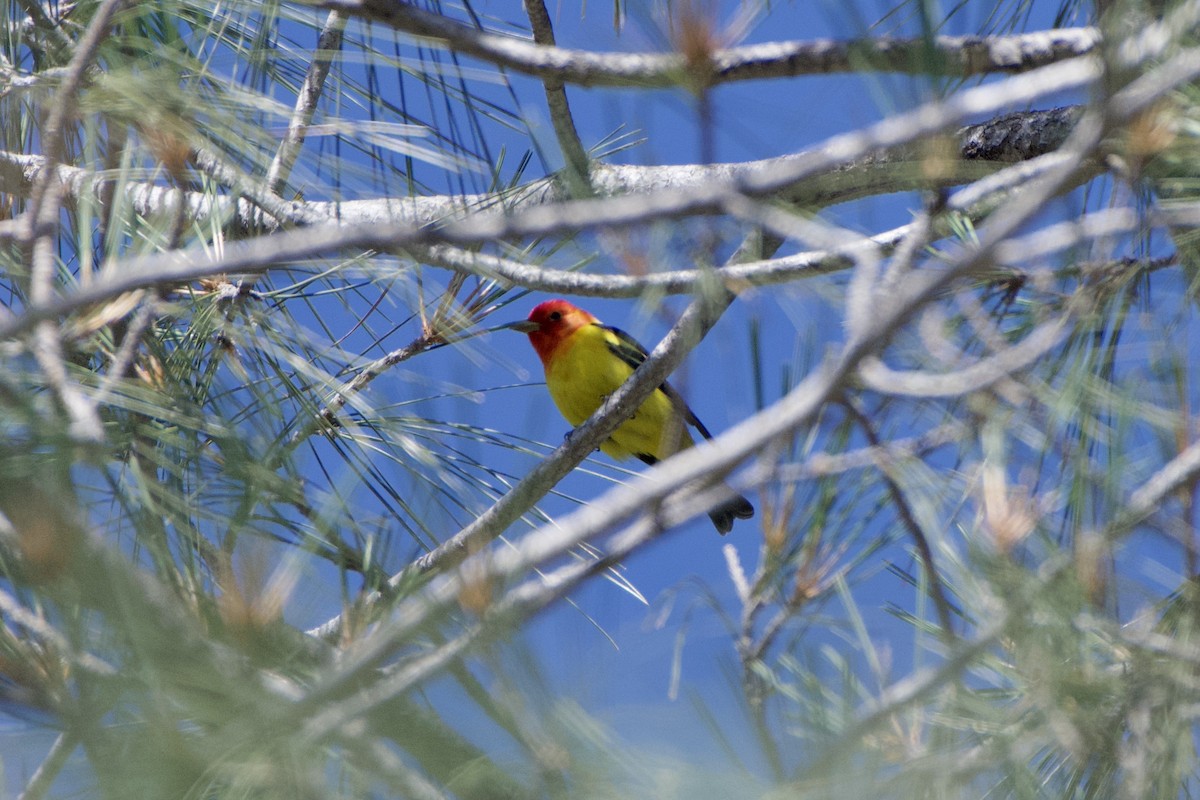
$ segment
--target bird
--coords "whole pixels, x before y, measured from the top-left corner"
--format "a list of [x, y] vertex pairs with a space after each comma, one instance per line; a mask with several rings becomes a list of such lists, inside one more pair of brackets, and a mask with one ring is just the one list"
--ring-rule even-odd
[[[546, 384], [555, 405], [570, 425], [578, 426], [596, 411], [610, 394], [616, 391], [647, 358], [646, 350], [632, 337], [620, 329], [602, 324], [595, 316], [563, 299], [552, 299], [537, 305], [525, 321], [510, 323], [507, 327], [526, 333], [544, 368]], [[695, 444], [689, 425], [707, 440], [713, 437], [681, 396], [668, 382], [663, 382], [642, 404], [599, 448], [617, 461], [635, 457], [651, 465]], [[710, 511], [709, 515], [718, 532], [723, 535], [731, 531], [735, 519], [748, 519], [754, 516], [754, 508], [744, 496], [736, 496]]]

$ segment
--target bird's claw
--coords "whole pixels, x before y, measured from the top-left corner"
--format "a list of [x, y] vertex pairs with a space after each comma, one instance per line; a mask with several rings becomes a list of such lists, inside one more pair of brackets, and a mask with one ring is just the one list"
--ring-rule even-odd
[[[563, 438], [564, 444], [569, 443], [577, 432], [577, 429], [570, 429], [565, 433]], [[600, 452], [601, 447], [595, 448], [595, 452]]]

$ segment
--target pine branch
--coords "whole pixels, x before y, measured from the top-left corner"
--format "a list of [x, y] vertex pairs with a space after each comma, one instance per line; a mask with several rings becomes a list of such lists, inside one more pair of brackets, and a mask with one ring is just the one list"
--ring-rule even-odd
[[[1012, 36], [980, 37], [937, 36], [932, 42], [922, 39], [872, 39], [841, 43], [829, 40], [781, 42], [752, 45], [714, 52], [706, 86], [739, 81], [865, 71], [875, 71], [967, 77], [984, 74], [1025, 72], [1096, 51], [1101, 39], [1095, 27], [1042, 31]], [[667, 87], [688, 85], [686, 56], [673, 54], [608, 54], [564, 49], [478, 29], [413, 5], [382, 0], [327, 0], [319, 6], [390, 26], [413, 35], [446, 43], [453, 50], [485, 60], [493, 64], [542, 78], [589, 87], [610, 86]]]

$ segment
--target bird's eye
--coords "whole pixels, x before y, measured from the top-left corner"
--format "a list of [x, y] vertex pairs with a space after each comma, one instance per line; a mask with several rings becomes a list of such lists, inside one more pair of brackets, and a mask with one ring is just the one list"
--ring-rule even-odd
[[550, 321], [558, 321], [562, 318], [562, 314], [558, 311], [553, 311], [549, 316]]

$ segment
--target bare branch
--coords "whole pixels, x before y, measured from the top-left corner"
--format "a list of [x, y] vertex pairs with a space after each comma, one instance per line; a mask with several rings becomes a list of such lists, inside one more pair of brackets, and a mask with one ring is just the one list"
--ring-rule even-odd
[[69, 639], [41, 615], [32, 611], [23, 605], [12, 595], [6, 591], [0, 590], [0, 609], [8, 619], [14, 622], [46, 646], [56, 652], [75, 668], [85, 670], [98, 675], [115, 675], [117, 670], [105, 661], [87, 652], [78, 652], [72, 645]]
[[385, 371], [425, 351], [437, 342], [430, 337], [423, 336], [373, 361], [358, 371], [354, 378], [338, 389], [334, 395], [318, 413], [312, 423], [294, 432], [291, 439], [294, 444], [308, 437], [323, 424], [333, 427], [340, 425], [338, 414], [348, 402]]
[[1154, 512], [1164, 503], [1170, 494], [1200, 475], [1200, 440], [1189, 446], [1164, 466], [1131, 495], [1125, 513], [1113, 523], [1113, 532], [1123, 532]]
[[[55, 167], [63, 162], [67, 123], [85, 75], [116, 14], [124, 4], [124, 0], [105, 0], [96, 10], [84, 35], [76, 46], [41, 133], [45, 167], [34, 184], [30, 206], [25, 215], [29, 227], [25, 235], [30, 254], [29, 302], [36, 307], [54, 301], [57, 272], [56, 235], [58, 231], [61, 186], [55, 179]], [[31, 351], [69, 418], [71, 434], [83, 441], [103, 441], [103, 428], [95, 407], [67, 375], [58, 328], [48, 321], [35, 327]]]
[[817, 453], [810, 456], [802, 464], [780, 466], [775, 478], [781, 482], [802, 481], [877, 466], [882, 458], [895, 462], [917, 457], [925, 453], [962, 439], [967, 430], [961, 422], [951, 422], [939, 426], [920, 436], [894, 440], [842, 453]]
[[30, 778], [17, 800], [40, 800], [45, 797], [51, 786], [67, 762], [78, 743], [77, 737], [70, 732], [64, 731], [58, 735], [46, 756]]
[[125, 330], [125, 334], [117, 351], [113, 356], [107, 373], [94, 395], [93, 402], [99, 407], [107, 403], [118, 382], [124, 378], [133, 363], [143, 334], [158, 311], [157, 295], [145, 299]]
[[931, 398], [958, 396], [983, 389], [1029, 366], [1059, 344], [1066, 335], [1069, 316], [1065, 315], [1040, 326], [1018, 343], [967, 367], [944, 374], [913, 371], [894, 371], [876, 357], [864, 360], [859, 372], [865, 383], [875, 391], [885, 394]]
[[[573, 186], [577, 194], [590, 193], [589, 180], [589, 159], [576, 128], [562, 80], [552, 76], [542, 76], [550, 117], [567, 167], [566, 174], [568, 182], [579, 186]], [[552, 22], [543, 0], [523, 0], [536, 45], [553, 47], [555, 43]]]
[[307, 127], [311, 123], [335, 54], [341, 48], [347, 17], [335, 9], [329, 15], [318, 37], [317, 47], [297, 96], [296, 105], [285, 136], [267, 172], [266, 185], [268, 192], [275, 195], [281, 193], [304, 142]]
[[[532, 266], [499, 257], [445, 245], [408, 248], [420, 261], [536, 290], [582, 296], [636, 297], [649, 290], [680, 294], [720, 282], [733, 292], [747, 285], [767, 285], [848, 269], [856, 261], [855, 244], [848, 251], [820, 251], [726, 266], [719, 270], [701, 269], [670, 271], [642, 276], [586, 274]], [[227, 260], [213, 262], [206, 259], [201, 265], [185, 261], [177, 269], [161, 267], [132, 271], [127, 263], [119, 274], [110, 273], [103, 279], [55, 301], [48, 307], [26, 309], [23, 315], [0, 319], [0, 339], [17, 335], [38, 319], [56, 318], [127, 292], [145, 288], [164, 288], [232, 271], [255, 275], [275, 267], [276, 260], [255, 261], [249, 259], [233, 268]], [[1064, 162], [1063, 155], [1051, 153], [1027, 163], [1013, 165], [958, 192], [947, 201], [946, 208], [980, 220], [1023, 183]], [[998, 262], [1020, 264], [1034, 253], [1055, 252], [1061, 242], [1076, 242], [1090, 233], [1130, 231], [1143, 222], [1123, 212], [1119, 220], [1108, 219], [1114, 212], [1087, 218], [1081, 223], [1063, 223], [1022, 240], [1016, 248], [999, 247]], [[298, 249], [289, 250], [278, 237], [274, 248], [263, 247], [285, 261], [297, 261], [321, 254], [302, 241]], [[910, 233], [910, 225], [876, 235], [861, 247], [877, 247], [885, 253]], [[934, 226], [938, 238], [950, 231], [941, 221]]]
[[[847, 162], [832, 162], [779, 195], [812, 209], [874, 194], [958, 185], [995, 171], [998, 165], [1033, 159], [1054, 151], [1065, 139], [1079, 112], [1074, 107], [1043, 111], [1021, 112], [963, 128], [954, 134], [958, 156], [934, 153], [905, 141], [894, 146], [863, 150]], [[560, 203], [572, 197], [555, 179], [542, 179], [500, 194], [398, 198], [331, 203], [287, 201], [252, 184], [246, 177], [211, 154], [197, 153], [203, 167], [223, 184], [253, 201], [230, 208], [231, 199], [189, 192], [184, 200], [189, 216], [199, 218], [212, 214], [233, 215], [242, 231], [274, 230], [282, 226], [380, 224], [399, 221], [428, 226], [469, 214], [518, 210]], [[609, 196], [676, 190], [686, 191], [786, 167], [818, 149], [780, 158], [731, 164], [654, 166], [594, 165], [590, 173], [591, 186], [597, 194]], [[0, 187], [11, 194], [27, 195], [45, 164], [40, 157], [0, 151]], [[168, 187], [134, 183], [123, 187], [137, 212], [147, 216], [165, 208], [172, 199]], [[59, 164], [54, 173], [68, 195], [77, 198], [112, 184], [80, 168]], [[933, 171], [928, 168], [931, 156], [942, 160]]]
[[[835, 136], [811, 151], [687, 189], [669, 189], [641, 196], [578, 200], [509, 214], [481, 213], [465, 219], [447, 219], [435, 228], [400, 223], [351, 226], [341, 230], [302, 230], [231, 244], [216, 261], [207, 250], [166, 253], [130, 260], [113, 280], [125, 285], [123, 291], [143, 285], [186, 281], [220, 272], [260, 271], [272, 264], [293, 262], [344, 249], [386, 250], [433, 244], [478, 244], [511, 237], [536, 237], [608, 227], [638, 226], [683, 215], [715, 214], [740, 195], [759, 197], [780, 195], [805, 180], [883, 149], [905, 145], [923, 136], [934, 134], [970, 115], [990, 113], [1011, 103], [1032, 101], [1040, 95], [1087, 84], [1098, 75], [1095, 61], [1078, 59], [961, 93], [941, 103], [930, 104], [875, 124], [857, 132]], [[52, 314], [52, 309], [38, 308], [7, 325], [0, 325], [0, 338], [6, 338], [41, 314]], [[1077, 163], [1074, 172], [1084, 174], [1084, 163]]]
[[56, 21], [50, 18], [38, 0], [21, 0], [21, 5], [29, 16], [33, 29], [48, 37], [55, 56], [66, 62], [74, 44], [61, 28]]
[[[829, 40], [777, 42], [716, 51], [712, 56], [712, 85], [738, 81], [869, 70], [921, 74], [931, 73], [964, 77], [981, 74], [1022, 72], [1093, 52], [1101, 40], [1096, 28], [1075, 28], [996, 37], [936, 37], [932, 40], [879, 38], [846, 43]], [[630, 86], [659, 87], [687, 85], [687, 58], [676, 54], [606, 54], [550, 47], [513, 36], [487, 32], [411, 5], [383, 0], [326, 0], [318, 5], [379, 22], [414, 35], [444, 42], [452, 49], [510, 69], [546, 79], [585, 86]]]

